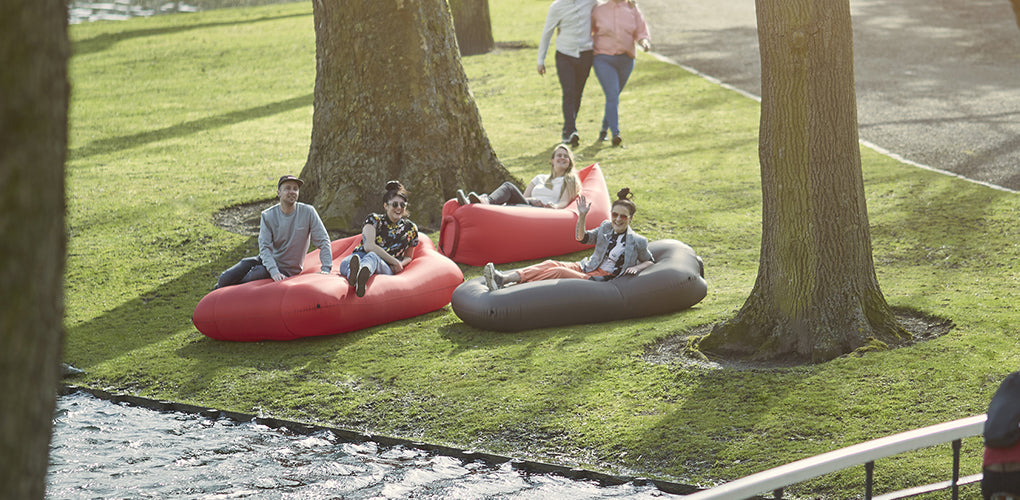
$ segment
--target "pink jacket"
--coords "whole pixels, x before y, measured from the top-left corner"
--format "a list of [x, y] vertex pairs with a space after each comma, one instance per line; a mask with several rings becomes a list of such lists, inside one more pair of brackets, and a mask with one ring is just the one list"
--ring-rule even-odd
[[649, 31], [642, 13], [636, 6], [625, 0], [621, 1], [611, 0], [595, 6], [592, 12], [592, 27], [594, 47], [594, 54], [616, 55], [626, 53], [632, 58], [636, 57], [635, 42], [650, 38]]

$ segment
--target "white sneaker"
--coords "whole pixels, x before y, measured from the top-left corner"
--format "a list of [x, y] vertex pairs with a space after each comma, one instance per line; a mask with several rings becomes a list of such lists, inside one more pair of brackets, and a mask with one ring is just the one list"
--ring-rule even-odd
[[496, 285], [494, 277], [495, 271], [494, 265], [490, 262], [485, 265], [483, 269], [483, 275], [485, 279], [486, 285], [489, 291], [493, 291], [498, 289]]

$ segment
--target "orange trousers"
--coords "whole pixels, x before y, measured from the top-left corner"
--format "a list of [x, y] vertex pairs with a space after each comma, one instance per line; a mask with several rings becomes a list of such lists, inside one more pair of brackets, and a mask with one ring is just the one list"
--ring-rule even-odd
[[604, 276], [610, 273], [598, 268], [590, 273], [583, 272], [579, 262], [563, 262], [551, 260], [547, 260], [538, 264], [523, 268], [516, 271], [520, 276], [520, 283], [552, 279], [587, 279], [593, 276]]

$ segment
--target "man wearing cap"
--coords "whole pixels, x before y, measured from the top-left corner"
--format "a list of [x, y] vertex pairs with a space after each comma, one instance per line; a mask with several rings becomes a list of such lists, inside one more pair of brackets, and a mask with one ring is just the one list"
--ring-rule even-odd
[[216, 288], [268, 278], [278, 281], [301, 273], [310, 242], [320, 250], [321, 274], [329, 274], [332, 266], [332, 258], [329, 236], [315, 208], [310, 205], [297, 201], [302, 180], [292, 175], [283, 175], [278, 182], [278, 193], [279, 203], [261, 212], [259, 239], [259, 256], [245, 258], [220, 275]]

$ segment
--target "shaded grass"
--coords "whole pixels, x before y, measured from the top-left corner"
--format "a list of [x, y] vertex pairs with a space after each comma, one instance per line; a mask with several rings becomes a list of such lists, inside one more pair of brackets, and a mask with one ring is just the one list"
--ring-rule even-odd
[[[315, 61], [311, 5], [299, 3], [74, 26], [73, 90], [67, 196], [70, 239], [66, 283], [66, 361], [88, 371], [76, 383], [157, 398], [320, 423], [604, 470], [703, 484], [728, 479], [887, 434], [981, 413], [1002, 377], [1020, 365], [1017, 320], [1020, 200], [1015, 196], [906, 166], [866, 150], [862, 151], [877, 274], [890, 304], [954, 320], [956, 328], [943, 337], [901, 349], [842, 358], [819, 365], [783, 369], [732, 371], [646, 363], [641, 356], [649, 344], [731, 316], [750, 291], [756, 274], [761, 221], [757, 153], [758, 104], [643, 54], [620, 103], [625, 150], [594, 143], [601, 117], [601, 90], [591, 76], [580, 113], [579, 163], [600, 162], [612, 192], [629, 185], [637, 194], [636, 230], [652, 239], [675, 238], [691, 244], [705, 260], [710, 292], [705, 301], [687, 312], [638, 320], [505, 334], [480, 331], [462, 323], [447, 307], [434, 313], [349, 334], [287, 342], [227, 343], [204, 338], [190, 323], [191, 310], [225, 268], [256, 250], [254, 238], [225, 232], [212, 224], [212, 214], [224, 207], [269, 198], [280, 173], [299, 173], [308, 151]], [[559, 133], [559, 88], [554, 74], [535, 75], [534, 47], [548, 1], [492, 1], [494, 36], [500, 42], [525, 41], [532, 46], [463, 59], [489, 138], [504, 164], [521, 179], [543, 170]], [[925, 451], [879, 462], [880, 491], [947, 478], [948, 452]], [[795, 492], [838, 499], [859, 496], [864, 470], [852, 469], [801, 485]], [[980, 442], [968, 439], [964, 447], [964, 474], [980, 470]], [[461, 266], [468, 278], [480, 275], [480, 268]]]

